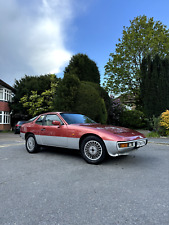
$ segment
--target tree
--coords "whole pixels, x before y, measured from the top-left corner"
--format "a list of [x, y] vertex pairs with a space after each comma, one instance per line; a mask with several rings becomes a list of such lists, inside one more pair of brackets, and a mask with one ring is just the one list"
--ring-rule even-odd
[[78, 77], [72, 74], [68, 75], [69, 74], [65, 74], [64, 78], [60, 81], [56, 94], [54, 101], [54, 109], [57, 111], [70, 111], [70, 112], [74, 111], [75, 104], [76, 102], [77, 93], [80, 85], [80, 81]]
[[72, 74], [76, 75], [79, 79], [81, 81], [87, 81], [96, 83], [100, 84], [100, 74], [97, 66], [95, 62], [90, 59], [89, 58], [86, 54], [77, 54], [73, 56], [72, 57], [69, 63], [69, 64], [65, 69], [64, 74]]
[[78, 89], [76, 102], [74, 110], [79, 113], [87, 115], [89, 117], [97, 122], [104, 123], [108, 122], [107, 121], [107, 112], [105, 103], [103, 97], [102, 99], [98, 90], [93, 84], [92, 82], [81, 82], [79, 89]]
[[140, 66], [143, 59], [145, 57], [149, 54], [153, 57], [158, 53], [160, 57], [164, 58], [169, 52], [169, 31], [166, 26], [159, 21], [154, 21], [153, 17], [148, 19], [145, 15], [136, 17], [133, 21], [130, 21], [130, 27], [124, 27], [123, 32], [122, 39], [119, 39], [119, 43], [116, 44], [116, 48], [115, 53], [111, 53], [108, 61], [105, 67], [105, 81], [104, 85], [108, 91], [110, 91], [116, 94], [127, 93], [136, 96], [138, 95], [140, 88]]
[[37, 91], [31, 91], [31, 95], [25, 95], [20, 99], [20, 103], [22, 103], [23, 107], [27, 109], [28, 114], [31, 116], [35, 116], [41, 113], [47, 112], [48, 111], [52, 111], [53, 109], [53, 102], [54, 96], [56, 93], [56, 89], [58, 85], [58, 82], [55, 81], [55, 75], [51, 75], [51, 88], [48, 90], [46, 90], [40, 94], [37, 93]]
[[11, 105], [11, 109], [13, 110], [13, 114], [16, 118], [17, 114], [19, 118], [20, 115], [27, 115], [27, 109], [24, 107], [23, 106], [22, 102], [20, 102], [21, 98], [26, 95], [29, 98], [33, 94], [32, 92], [33, 90], [35, 95], [37, 91], [37, 95], [41, 95], [45, 90], [50, 90], [51, 88], [51, 78], [53, 83], [57, 83], [59, 79], [54, 75], [50, 74], [47, 75], [35, 76], [29, 76], [27, 75], [19, 80], [15, 80], [14, 89], [15, 87], [15, 94], [13, 99], [13, 103]]
[[57, 90], [54, 103], [54, 109], [57, 111], [62, 111], [75, 112], [87, 115], [88, 116], [92, 119], [98, 122], [105, 123], [106, 123], [107, 117], [107, 112], [104, 100], [101, 95], [103, 95], [104, 97], [104, 92], [101, 94], [102, 90], [100, 86], [100, 85], [90, 82], [80, 81], [78, 77], [76, 75], [70, 74], [65, 74], [64, 77], [60, 83]]
[[150, 54], [149, 56], [143, 59], [141, 66], [141, 82], [140, 89], [141, 97], [143, 105], [143, 110], [146, 115], [148, 118], [152, 118], [153, 116], [157, 117], [164, 111], [168, 108], [169, 108], [169, 81], [168, 83], [169, 77], [169, 58], [164, 58], [164, 59], [157, 55], [152, 59], [151, 60]]

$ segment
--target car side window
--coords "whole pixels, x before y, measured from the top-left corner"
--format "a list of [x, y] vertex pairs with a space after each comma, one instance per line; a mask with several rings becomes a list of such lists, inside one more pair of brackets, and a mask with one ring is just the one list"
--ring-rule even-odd
[[62, 124], [63, 124], [59, 117], [55, 114], [50, 114], [48, 115], [47, 115], [44, 121], [43, 125], [50, 126], [54, 126], [52, 123], [52, 121], [58, 121]]
[[44, 115], [42, 115], [36, 120], [36, 124], [42, 125], [43, 119], [44, 119]]

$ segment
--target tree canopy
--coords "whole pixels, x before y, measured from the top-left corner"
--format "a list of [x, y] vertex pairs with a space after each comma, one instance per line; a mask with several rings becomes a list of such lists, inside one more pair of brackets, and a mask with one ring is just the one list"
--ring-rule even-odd
[[76, 75], [79, 79], [81, 81], [87, 81], [96, 83], [100, 84], [100, 74], [98, 68], [96, 64], [93, 60], [89, 59], [89, 57], [85, 54], [80, 54], [80, 53], [73, 56], [72, 57], [70, 61], [68, 66], [65, 69], [64, 74], [71, 74]]
[[[48, 96], [47, 92], [44, 91], [51, 90], [53, 91], [53, 87], [51, 87], [51, 82], [56, 83], [57, 83], [59, 79], [54, 75], [50, 74], [46, 75], [36, 76], [29, 76], [27, 75], [19, 80], [15, 80], [14, 89], [15, 87], [15, 95], [13, 101], [12, 105], [11, 103], [11, 108], [13, 111], [13, 115], [27, 115], [28, 113], [28, 108], [23, 106], [23, 102], [19, 100], [25, 96], [28, 102], [30, 102], [32, 97], [32, 101], [33, 99], [37, 99], [37, 97], [41, 97], [41, 95], [43, 92], [45, 97], [46, 93]], [[31, 105], [31, 103], [30, 103], [30, 107]]]
[[62, 80], [59, 83], [58, 90], [57, 88], [56, 94], [54, 100], [54, 107], [56, 111], [65, 111], [70, 112], [74, 111], [74, 109], [76, 101], [77, 93], [80, 85], [80, 81], [78, 77], [74, 75], [70, 74], [71, 75], [66, 74]]
[[147, 117], [151, 118], [154, 116], [153, 115], [157, 117], [163, 112], [167, 109], [169, 109], [169, 58], [165, 58], [165, 59], [159, 57], [161, 56], [157, 55], [153, 58], [152, 60], [150, 56], [149, 56], [143, 59], [143, 61], [141, 65], [141, 83], [140, 87], [141, 93], [141, 97], [143, 104], [143, 110]]
[[139, 16], [130, 21], [130, 26], [123, 28], [122, 38], [120, 39], [118, 44], [116, 44], [116, 48], [115, 53], [110, 53], [110, 57], [105, 67], [105, 82], [104, 84], [107, 90], [112, 92], [115, 94], [127, 93], [135, 96], [138, 94], [140, 87], [140, 66], [143, 59], [145, 57], [149, 54], [153, 57], [158, 53], [160, 57], [165, 57], [169, 52], [169, 31], [166, 26], [159, 21], [154, 21], [153, 17], [148, 19], [144, 14], [143, 16]]
[[97, 87], [91, 82], [83, 82], [85, 81], [81, 82], [79, 89], [78, 89], [76, 102], [74, 110], [79, 113], [84, 114], [96, 121], [96, 122], [103, 123], [103, 124], [107, 122], [107, 112], [105, 102], [103, 98], [101, 96], [99, 92]]
[[80, 81], [78, 77], [76, 75], [70, 74], [65, 74], [64, 77], [60, 83], [57, 90], [54, 102], [54, 107], [56, 111], [62, 111], [75, 112], [87, 115], [88, 116], [92, 119], [98, 122], [105, 123], [106, 123], [107, 117], [107, 112], [105, 103], [104, 98], [106, 99], [107, 97], [104, 91], [98, 84], [92, 82]]
[[53, 102], [54, 97], [56, 93], [56, 89], [58, 85], [58, 82], [56, 82], [55, 75], [51, 75], [50, 80], [51, 78], [51, 85], [50, 89], [46, 90], [45, 90], [39, 94], [38, 94], [37, 90], [35, 91], [31, 90], [31, 95], [25, 95], [20, 99], [20, 103], [22, 103], [23, 107], [27, 109], [28, 114], [31, 116], [35, 116], [41, 113], [42, 113], [46, 112], [51, 111], [54, 109]]

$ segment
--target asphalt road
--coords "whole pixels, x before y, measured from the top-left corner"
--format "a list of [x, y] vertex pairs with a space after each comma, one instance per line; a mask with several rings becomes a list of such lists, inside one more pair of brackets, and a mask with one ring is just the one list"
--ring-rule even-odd
[[109, 158], [100, 165], [89, 165], [82, 159], [78, 151], [48, 148], [42, 149], [38, 154], [31, 154], [27, 153], [23, 142], [18, 135], [10, 134], [0, 134], [0, 225], [46, 225], [104, 225], [128, 225], [132, 224], [143, 225], [169, 225], [169, 145], [161, 144], [151, 143], [126, 157]]

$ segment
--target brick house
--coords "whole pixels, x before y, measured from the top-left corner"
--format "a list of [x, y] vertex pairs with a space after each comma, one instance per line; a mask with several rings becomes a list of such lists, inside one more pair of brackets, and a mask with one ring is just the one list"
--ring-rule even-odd
[[11, 120], [9, 104], [12, 100], [12, 95], [14, 92], [14, 88], [13, 88], [9, 85], [0, 79], [0, 131], [5, 130], [10, 130], [11, 128]]

